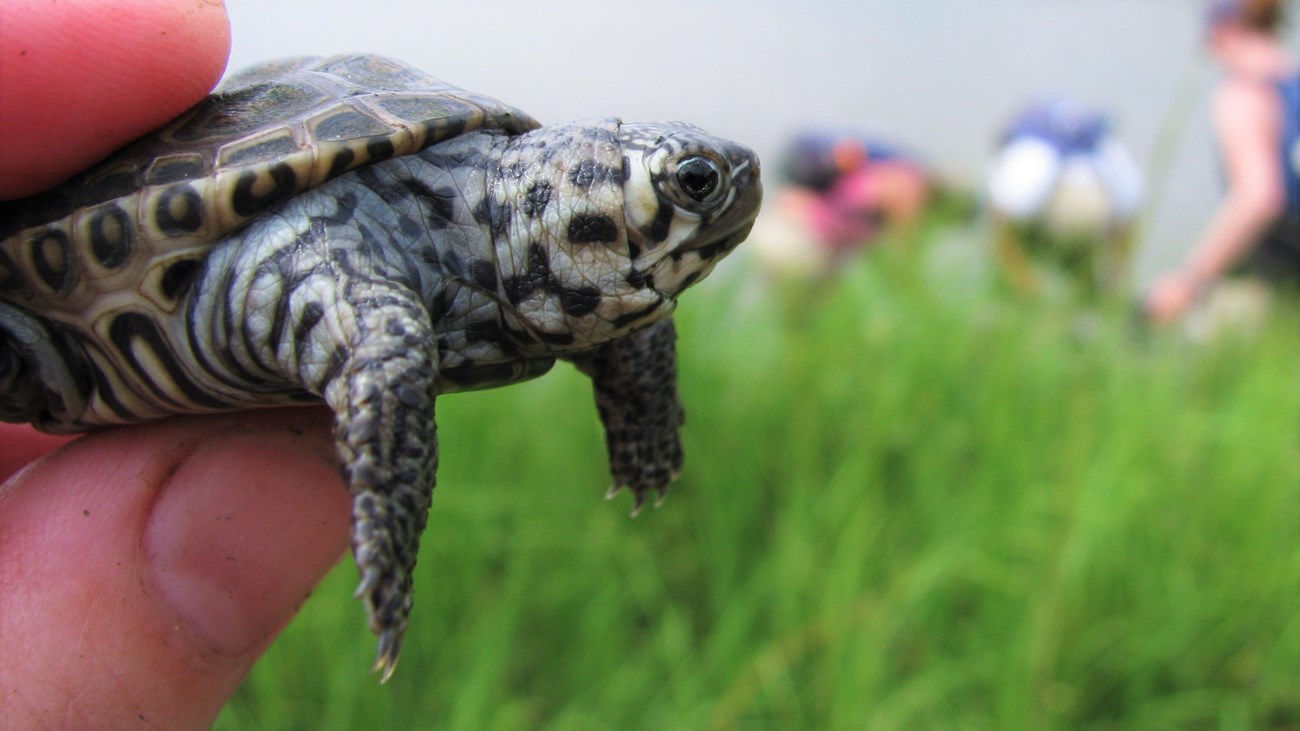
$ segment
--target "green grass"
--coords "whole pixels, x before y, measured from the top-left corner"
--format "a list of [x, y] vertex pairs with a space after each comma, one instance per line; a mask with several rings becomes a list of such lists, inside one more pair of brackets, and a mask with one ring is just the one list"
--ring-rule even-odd
[[416, 610], [398, 673], [383, 687], [368, 671], [374, 644], [351, 592], [357, 574], [349, 561], [338, 567], [252, 674], [216, 724], [220, 729], [1299, 729], [1300, 709], [1300, 309], [1285, 305], [1262, 335], [1194, 345], [1168, 333], [1137, 335], [1122, 314], [1080, 315], [1062, 303], [1010, 300], [985, 282], [955, 231], [926, 234], [925, 246], [878, 251], [835, 281], [807, 290], [754, 290], [752, 273], [734, 268], [685, 296], [680, 319], [687, 469], [662, 508], [629, 521], [629, 496], [607, 504], [603, 443], [586, 381], [566, 366], [529, 385], [441, 399], [442, 471], [418, 570]]

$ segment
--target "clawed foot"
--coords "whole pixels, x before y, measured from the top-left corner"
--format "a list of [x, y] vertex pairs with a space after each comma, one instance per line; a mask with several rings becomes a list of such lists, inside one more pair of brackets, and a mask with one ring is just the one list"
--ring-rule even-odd
[[[354, 598], [365, 600], [372, 630], [378, 637], [377, 655], [371, 670], [380, 674], [380, 683], [387, 682], [394, 672], [399, 659], [402, 641], [407, 625], [406, 617], [411, 605], [409, 597], [404, 601], [396, 602], [397, 606], [405, 608], [399, 619], [377, 609], [381, 607], [392, 606], [394, 602], [383, 600], [384, 596], [393, 590], [383, 587], [382, 573], [377, 566], [372, 565], [365, 568], [362, 573], [362, 578], [354, 594]], [[410, 583], [408, 578], [406, 583], [409, 588]]]
[[389, 680], [396, 668], [400, 654], [402, 633], [394, 629], [390, 629], [379, 634], [376, 658], [372, 670], [380, 674], [380, 682], [385, 683]]
[[[667, 483], [650, 487], [635, 487], [616, 482], [610, 486], [605, 495], [605, 500], [613, 500], [621, 490], [626, 487], [634, 493], [634, 507], [629, 517], [634, 518], [638, 516], [645, 505], [647, 496], [652, 489], [657, 493], [652, 507], [658, 509], [666, 499], [667, 489]], [[676, 475], [673, 475], [670, 479], [675, 479]]]

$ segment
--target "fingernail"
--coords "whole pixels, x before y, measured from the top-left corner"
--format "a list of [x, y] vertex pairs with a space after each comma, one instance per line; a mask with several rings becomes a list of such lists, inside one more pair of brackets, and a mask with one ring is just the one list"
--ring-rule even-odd
[[220, 655], [234, 657], [260, 648], [293, 614], [347, 547], [350, 500], [332, 460], [325, 457], [310, 438], [283, 430], [274, 432], [220, 435], [191, 452], [162, 486], [145, 531], [144, 545], [154, 587], [186, 626]]

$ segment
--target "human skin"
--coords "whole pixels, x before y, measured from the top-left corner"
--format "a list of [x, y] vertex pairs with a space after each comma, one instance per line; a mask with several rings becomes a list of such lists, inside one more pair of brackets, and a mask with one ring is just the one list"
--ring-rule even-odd
[[1146, 302], [1146, 310], [1153, 323], [1166, 324], [1179, 320], [1191, 309], [1199, 294], [1226, 273], [1256, 245], [1269, 225], [1282, 213], [1285, 206], [1285, 185], [1277, 157], [1282, 123], [1281, 100], [1268, 82], [1294, 70], [1294, 63], [1273, 35], [1230, 25], [1213, 31], [1211, 51], [1228, 75], [1212, 98], [1212, 116], [1227, 183], [1227, 193], [1195, 246], [1180, 266], [1159, 278], [1152, 286]]
[[[74, 439], [41, 434], [23, 425], [0, 425], [0, 641], [0, 728], [208, 728], [252, 666], [347, 547], [351, 502], [336, 467], [328, 411], [320, 407], [172, 418], [138, 426], [103, 429]], [[0, 159], [0, 198], [26, 195], [50, 186], [198, 101], [221, 76], [229, 48], [229, 25], [221, 3], [168, 0], [31, 2], [5, 0], [0, 31], [0, 128], [4, 130], [6, 153]]]

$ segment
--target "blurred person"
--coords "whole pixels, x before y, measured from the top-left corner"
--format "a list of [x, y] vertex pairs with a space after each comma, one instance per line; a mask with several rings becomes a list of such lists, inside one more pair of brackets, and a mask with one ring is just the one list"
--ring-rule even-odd
[[1197, 301], [1214, 289], [1234, 301], [1238, 294], [1214, 285], [1229, 272], [1248, 273], [1241, 291], [1260, 291], [1259, 281], [1300, 285], [1300, 70], [1277, 36], [1284, 17], [1281, 0], [1213, 0], [1206, 10], [1206, 40], [1210, 53], [1225, 74], [1210, 102], [1216, 138], [1227, 187], [1222, 201], [1197, 243], [1179, 267], [1157, 279], [1146, 300], [1147, 315], [1155, 323], [1169, 323], [1187, 315]]
[[1047, 97], [1031, 103], [1014, 118], [1002, 135], [986, 181], [987, 202], [993, 217], [996, 252], [1001, 270], [1013, 286], [1026, 293], [1041, 289], [1041, 275], [1032, 262], [1046, 262], [1066, 272], [1087, 294], [1114, 287], [1125, 278], [1130, 255], [1133, 224], [1144, 194], [1144, 177], [1129, 152], [1112, 134], [1110, 122], [1102, 112], [1065, 97]]
[[765, 220], [757, 226], [751, 240], [754, 250], [769, 268], [792, 273], [812, 274], [830, 271], [853, 254], [874, 243], [886, 227], [911, 225], [923, 210], [932, 191], [928, 173], [916, 159], [891, 144], [853, 133], [808, 132], [797, 135], [790, 143], [782, 161], [783, 187], [774, 195]]

